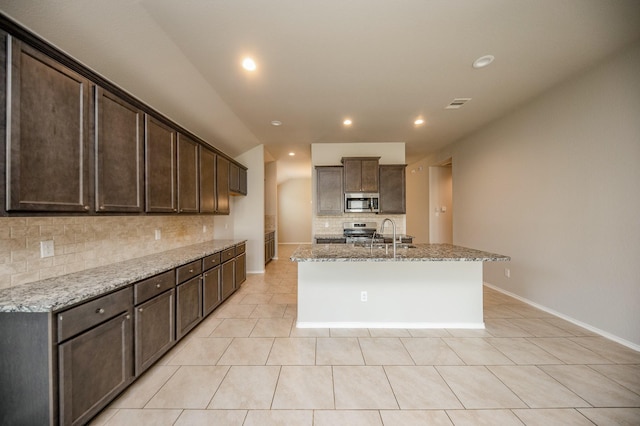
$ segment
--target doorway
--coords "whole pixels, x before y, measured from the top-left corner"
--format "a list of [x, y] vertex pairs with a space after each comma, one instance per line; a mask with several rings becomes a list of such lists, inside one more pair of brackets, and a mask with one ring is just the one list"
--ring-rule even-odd
[[429, 235], [430, 243], [444, 243], [453, 244], [453, 215], [452, 194], [453, 190], [452, 181], [452, 159], [450, 158], [439, 165], [429, 167]]

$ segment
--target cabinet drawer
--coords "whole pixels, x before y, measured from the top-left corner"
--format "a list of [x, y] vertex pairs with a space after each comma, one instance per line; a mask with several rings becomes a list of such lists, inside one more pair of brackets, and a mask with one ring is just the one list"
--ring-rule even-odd
[[129, 309], [132, 304], [132, 288], [129, 287], [75, 307], [57, 314], [58, 334], [58, 341], [60, 342], [113, 317]]
[[222, 253], [222, 260], [221, 258], [222, 263], [226, 262], [235, 257], [235, 247], [234, 247], [226, 249]]
[[202, 273], [202, 264], [201, 260], [198, 260], [182, 266], [176, 269], [176, 281], [178, 284], [183, 282], [198, 275]]
[[235, 255], [237, 256], [240, 254], [245, 253], [246, 248], [246, 244], [244, 243], [237, 245], [235, 249]]
[[171, 270], [139, 282], [134, 285], [134, 304], [137, 305], [144, 302], [157, 295], [175, 286], [174, 271]]
[[220, 264], [221, 262], [221, 253], [219, 252], [212, 255], [206, 257], [202, 259], [203, 264], [202, 266], [202, 270], [205, 271]]

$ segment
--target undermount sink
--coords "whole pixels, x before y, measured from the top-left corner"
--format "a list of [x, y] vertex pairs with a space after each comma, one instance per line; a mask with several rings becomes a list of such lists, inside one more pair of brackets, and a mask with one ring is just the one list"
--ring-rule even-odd
[[[361, 243], [353, 243], [353, 247], [360, 247], [378, 249], [393, 249], [393, 243], [374, 243], [373, 246], [369, 243], [359, 242]], [[416, 246], [411, 244], [405, 243], [396, 243], [396, 249], [409, 249], [416, 248]]]

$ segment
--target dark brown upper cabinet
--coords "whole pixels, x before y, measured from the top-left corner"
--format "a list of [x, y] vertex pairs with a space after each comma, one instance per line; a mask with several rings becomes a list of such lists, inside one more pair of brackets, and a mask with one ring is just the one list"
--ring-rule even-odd
[[199, 155], [200, 165], [200, 183], [199, 187], [200, 193], [200, 213], [215, 213], [216, 207], [215, 185], [216, 183], [216, 154], [212, 151], [200, 145], [200, 151]]
[[147, 114], [146, 118], [145, 147], [145, 158], [146, 212], [161, 213], [177, 212], [176, 157], [176, 130]]
[[199, 151], [199, 144], [183, 134], [179, 133], [178, 136], [178, 206], [180, 213], [198, 213], [199, 211]]
[[406, 165], [379, 165], [379, 213], [398, 214], [406, 214], [406, 180], [405, 175]]
[[237, 164], [230, 162], [229, 169], [229, 190], [232, 195], [247, 195], [247, 170]]
[[343, 167], [339, 166], [316, 166], [317, 206], [316, 210], [318, 215], [342, 215], [344, 211], [343, 178]]
[[234, 194], [239, 193], [240, 189], [240, 168], [237, 164], [230, 162], [229, 167], [229, 191]]
[[230, 214], [229, 199], [229, 174], [230, 164], [229, 160], [219, 155], [218, 154], [216, 164], [216, 214]]
[[248, 173], [247, 169], [240, 167], [239, 172], [239, 193], [242, 195], [247, 195], [248, 193], [248, 183], [247, 179], [248, 179], [247, 173]]
[[95, 134], [96, 170], [95, 180], [96, 200], [96, 211], [100, 213], [119, 212], [142, 212], [144, 208], [143, 168], [144, 136], [144, 115], [142, 111], [115, 95], [97, 86], [95, 92], [95, 123], [96, 127]]
[[90, 118], [89, 114], [90, 92], [90, 81], [15, 38], [7, 36], [6, 84], [7, 108], [6, 191], [6, 211], [88, 212], [90, 208], [89, 137]]
[[341, 159], [344, 167], [344, 192], [371, 192], [375, 193], [379, 191], [378, 179], [379, 167], [379, 157], [345, 157]]

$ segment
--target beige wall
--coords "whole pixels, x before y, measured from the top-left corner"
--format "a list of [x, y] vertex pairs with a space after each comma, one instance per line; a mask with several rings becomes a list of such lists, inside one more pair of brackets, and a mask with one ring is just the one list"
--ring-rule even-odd
[[278, 185], [278, 216], [277, 237], [279, 243], [310, 243], [311, 227], [312, 222], [311, 203], [311, 178], [288, 179]]
[[[479, 132], [446, 149], [453, 155], [454, 243], [512, 256], [510, 264], [495, 263], [485, 266], [485, 280], [509, 292], [599, 330], [612, 337], [640, 348], [640, 95], [640, 42], [633, 48], [549, 91], [544, 95]], [[504, 267], [511, 268], [511, 278], [505, 277]]]
[[[0, 288], [4, 288], [92, 268], [213, 239], [214, 227], [214, 216], [145, 216], [73, 217], [40, 217], [0, 218]], [[40, 241], [53, 240], [55, 246], [54, 257], [40, 259]], [[155, 229], [161, 230], [161, 239], [155, 241]]]
[[[230, 208], [232, 213], [224, 219], [232, 222], [232, 239], [247, 239], [246, 259], [247, 273], [264, 273], [264, 267], [265, 195], [264, 178], [265, 180], [264, 145], [260, 145], [236, 157], [235, 160], [248, 167], [247, 181], [248, 187], [246, 196], [238, 196], [232, 197]], [[218, 222], [218, 216], [215, 221]]]

